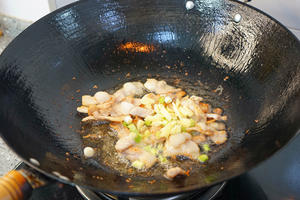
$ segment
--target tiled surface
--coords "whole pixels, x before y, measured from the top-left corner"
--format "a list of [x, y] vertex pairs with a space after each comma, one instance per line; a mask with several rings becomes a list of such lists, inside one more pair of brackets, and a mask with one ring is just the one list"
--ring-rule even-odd
[[0, 54], [10, 42], [11, 41], [20, 33], [27, 27], [31, 24], [28, 22], [26, 22], [12, 18], [1, 15], [0, 16], [0, 30], [3, 32], [3, 36], [0, 37]]
[[[29, 23], [18, 20], [1, 15], [0, 16], [0, 29], [3, 33], [3, 36], [0, 37], [0, 53], [4, 50], [7, 45], [20, 33], [27, 27], [31, 24]], [[0, 176], [7, 172], [8, 171], [14, 168], [15, 165], [20, 162], [20, 159], [11, 151], [0, 137]]]
[[[250, 4], [262, 10], [275, 18], [286, 26], [290, 28], [290, 29], [298, 38], [300, 41], [300, 0], [253, 0]], [[29, 25], [29, 23], [14, 19], [10, 18], [0, 15], [0, 28], [4, 34], [0, 39], [0, 54], [10, 41]], [[0, 175], [1, 175], [12, 169], [20, 160], [6, 145], [0, 137]]]
[[4, 175], [6, 172], [14, 168], [20, 161], [20, 160], [17, 155], [14, 154], [7, 146], [1, 138], [0, 139], [0, 176]]

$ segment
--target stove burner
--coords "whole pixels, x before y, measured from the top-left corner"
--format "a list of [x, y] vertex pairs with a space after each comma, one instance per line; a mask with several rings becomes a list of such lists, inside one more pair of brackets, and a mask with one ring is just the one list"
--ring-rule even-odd
[[[211, 187], [204, 191], [197, 191], [189, 193], [179, 194], [172, 196], [162, 198], [158, 198], [156, 199], [165, 200], [211, 200], [215, 199], [219, 195], [226, 184], [226, 182], [224, 182], [217, 185]], [[156, 200], [151, 197], [141, 197], [120, 197], [105, 193], [101, 193], [92, 191], [88, 189], [82, 187], [76, 186], [77, 189], [80, 194], [87, 200]]]
[[[76, 190], [73, 186], [66, 185], [55, 181], [40, 189], [34, 190], [32, 197], [28, 200], [39, 200], [43, 199], [48, 200], [64, 200], [75, 199], [96, 200], [156, 200], [152, 197], [147, 198], [135, 197], [120, 197], [105, 193], [101, 193], [92, 191], [82, 187], [76, 186]], [[155, 198], [161, 200], [214, 200], [219, 197], [223, 194], [223, 190], [227, 184], [227, 182], [224, 182], [217, 185], [211, 187], [204, 191], [195, 191], [190, 193], [178, 194], [177, 195], [160, 198], [161, 197]], [[30, 168], [25, 163], [21, 162], [13, 169], [17, 169]]]

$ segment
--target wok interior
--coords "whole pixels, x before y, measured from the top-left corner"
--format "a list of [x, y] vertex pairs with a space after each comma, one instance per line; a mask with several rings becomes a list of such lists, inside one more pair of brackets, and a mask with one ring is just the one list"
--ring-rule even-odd
[[[47, 173], [58, 172], [75, 183], [103, 191], [138, 195], [175, 193], [182, 192], [207, 186], [242, 173], [268, 157], [288, 141], [299, 128], [299, 108], [300, 46], [295, 37], [280, 25], [253, 9], [232, 1], [195, 1], [195, 9], [187, 11], [182, 1], [117, 1], [83, 1], [61, 9], [45, 17], [30, 27], [11, 43], [2, 55], [0, 62], [0, 107], [1, 133], [8, 144], [25, 160], [35, 157], [40, 163], [40, 169]], [[108, 90], [128, 81], [135, 80], [145, 80], [148, 76], [167, 81], [170, 85], [176, 78], [181, 80], [177, 87], [192, 90], [194, 94], [208, 96], [208, 101], [214, 105], [223, 107], [228, 116], [229, 140], [210, 160], [206, 166], [193, 170], [191, 176], [173, 181], [168, 181], [161, 177], [132, 177], [132, 182], [126, 182], [126, 176], [123, 177], [96, 159], [83, 159], [83, 140], [77, 132], [80, 128], [80, 118], [76, 111], [81, 95], [92, 94], [100, 90]], [[235, 13], [241, 13], [243, 20], [236, 24], [232, 19]], [[149, 185], [148, 181], [156, 178], [156, 182]], [[217, 88], [217, 92], [211, 92]]]

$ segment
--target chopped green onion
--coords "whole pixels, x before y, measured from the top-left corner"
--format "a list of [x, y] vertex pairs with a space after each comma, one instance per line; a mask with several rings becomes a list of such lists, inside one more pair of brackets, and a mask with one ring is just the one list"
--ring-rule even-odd
[[159, 131], [155, 133], [156, 138], [159, 139], [161, 138], [160, 134], [161, 136], [161, 132]]
[[183, 118], [180, 120], [180, 124], [186, 128], [195, 126], [195, 121], [193, 119]]
[[162, 145], [161, 143], [157, 145], [157, 149], [160, 151], [162, 151], [164, 146], [163, 147], [163, 143]]
[[175, 124], [172, 129], [170, 133], [171, 134], [177, 134], [182, 132], [182, 126], [179, 124]]
[[129, 124], [128, 127], [130, 131], [134, 133], [139, 134], [139, 133], [135, 125], [133, 124]]
[[139, 131], [142, 131], [144, 126], [144, 121], [142, 120], [138, 120], [136, 126]]
[[196, 123], [193, 119], [190, 119], [191, 121], [190, 127], [194, 127]]
[[162, 104], [165, 102], [165, 97], [163, 96], [159, 98], [159, 103]]
[[198, 160], [203, 163], [207, 161], [209, 159], [207, 155], [206, 154], [202, 154], [198, 156]]
[[127, 123], [123, 121], [123, 123], [122, 121], [123, 126], [127, 127], [129, 125]]
[[210, 150], [210, 146], [208, 144], [204, 144], [203, 146], [203, 150], [206, 152], [209, 152]]
[[139, 132], [135, 125], [134, 124], [130, 124], [127, 126], [131, 133], [135, 134], [135, 138], [134, 139], [136, 143], [142, 142], [141, 141], [142, 137]]
[[151, 148], [150, 151], [150, 153], [154, 154], [152, 155], [157, 155], [158, 154], [158, 150], [155, 148]]
[[159, 155], [159, 157], [158, 157], [160, 162], [163, 163], [167, 163], [168, 162], [167, 158], [162, 156], [163, 155]]
[[180, 114], [181, 113], [186, 116], [191, 117], [194, 115], [193, 111], [192, 111], [188, 108], [184, 106], [183, 106], [179, 107]]
[[154, 147], [150, 146], [152, 145], [148, 145], [144, 147], [144, 151], [145, 150], [150, 153], [154, 155], [157, 155], [158, 153], [158, 149]]
[[163, 137], [168, 138], [170, 134], [174, 134], [182, 132], [181, 131], [181, 127], [178, 127], [180, 128], [179, 131], [177, 126], [176, 127], [176, 123], [177, 122], [173, 121], [169, 123], [168, 123], [162, 128], [160, 130], [161, 133], [160, 134], [158, 138], [159, 138]]
[[150, 152], [152, 147], [150, 146], [152, 145], [148, 145], [144, 147], [143, 146], [144, 150], [145, 150], [149, 152]]
[[143, 137], [149, 137], [151, 134], [152, 133], [148, 130], [146, 130], [143, 135]]
[[137, 134], [134, 139], [136, 143], [140, 143], [142, 139], [142, 136], [139, 134]]
[[169, 121], [173, 120], [172, 119], [172, 115], [168, 112], [164, 106], [161, 107], [161, 112], [164, 117]]
[[142, 168], [144, 164], [142, 161], [137, 160], [133, 162], [132, 165], [134, 167], [138, 169], [142, 169]]
[[147, 126], [150, 126], [152, 123], [153, 122], [149, 120], [145, 120], [144, 124]]
[[[151, 125], [154, 126], [160, 126], [162, 122], [163, 118], [163, 116], [159, 114], [154, 115], [153, 116], [151, 115], [146, 117], [145, 120], [146, 121], [151, 121]], [[154, 107], [157, 108], [157, 106]]]
[[[182, 116], [177, 107], [177, 105], [176, 106], [177, 102], [176, 102], [176, 104], [174, 102], [172, 102], [173, 109], [176, 115], [180, 119], [184, 118]], [[176, 100], [177, 101], [177, 100]]]

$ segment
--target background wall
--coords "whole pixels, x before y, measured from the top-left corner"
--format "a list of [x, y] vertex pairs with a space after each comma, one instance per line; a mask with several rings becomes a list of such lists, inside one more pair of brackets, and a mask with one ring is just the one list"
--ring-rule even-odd
[[71, 3], [76, 2], [74, 1], [79, 1], [77, 0], [56, 0], [56, 8], [59, 8]]
[[0, 13], [3, 14], [21, 19], [29, 21], [35, 21], [42, 17], [50, 12], [49, 4], [48, 0], [0, 0]]
[[0, 0], [0, 13], [9, 16], [17, 18], [28, 21], [35, 21], [52, 11], [53, 11], [57, 8], [59, 8], [70, 3], [77, 1], [78, 0]]

